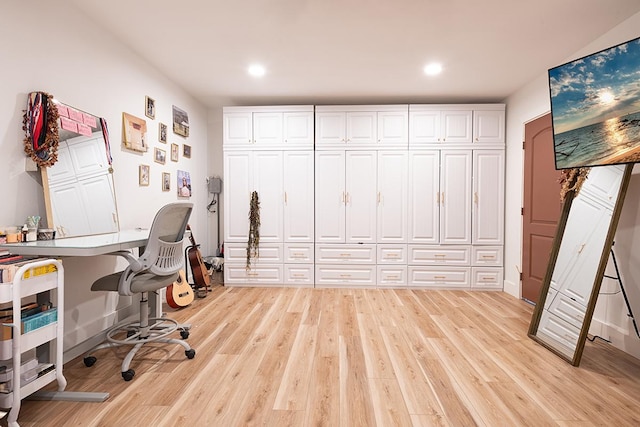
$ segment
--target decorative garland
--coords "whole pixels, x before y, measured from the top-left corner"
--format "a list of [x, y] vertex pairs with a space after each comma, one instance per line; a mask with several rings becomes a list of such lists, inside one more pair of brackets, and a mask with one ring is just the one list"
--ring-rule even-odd
[[259, 257], [260, 227], [260, 206], [258, 194], [255, 190], [251, 195], [249, 214], [249, 237], [246, 252], [246, 268], [248, 271], [251, 267], [251, 258], [255, 258]]
[[23, 115], [23, 130], [25, 131], [24, 148], [25, 153], [35, 161], [40, 167], [49, 167], [56, 163], [59, 140], [58, 127], [58, 120], [59, 116], [57, 108], [53, 102], [53, 96], [45, 92], [31, 92], [28, 97], [28, 106]]
[[561, 185], [560, 198], [563, 203], [566, 196], [570, 191], [574, 191], [574, 197], [577, 196], [581, 188], [589, 173], [590, 169], [589, 167], [583, 167], [581, 168], [563, 169], [558, 181]]

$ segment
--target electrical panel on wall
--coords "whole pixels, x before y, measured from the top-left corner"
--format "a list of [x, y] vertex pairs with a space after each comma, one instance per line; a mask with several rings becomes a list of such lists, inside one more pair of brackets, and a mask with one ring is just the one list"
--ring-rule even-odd
[[222, 179], [218, 177], [210, 177], [208, 178], [207, 179], [208, 185], [208, 189], [209, 193], [216, 194], [217, 194], [221, 193], [222, 189]]

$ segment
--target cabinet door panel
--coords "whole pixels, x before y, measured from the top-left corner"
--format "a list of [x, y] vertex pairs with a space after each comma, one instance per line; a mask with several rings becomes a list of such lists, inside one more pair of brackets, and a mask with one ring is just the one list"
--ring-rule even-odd
[[247, 148], [251, 147], [253, 140], [253, 135], [252, 112], [244, 112], [242, 113], [225, 113], [223, 116], [223, 144], [226, 146], [236, 148]]
[[265, 112], [261, 113], [253, 113], [253, 137], [256, 148], [260, 148], [266, 146], [278, 146], [282, 144], [282, 123], [283, 117], [282, 113], [274, 112]]
[[75, 138], [68, 141], [68, 146], [76, 177], [79, 179], [85, 177], [108, 173], [109, 165], [105, 156], [104, 139], [101, 132], [97, 136], [88, 138], [84, 137]]
[[409, 122], [410, 130], [409, 132], [410, 146], [418, 146], [422, 144], [436, 143], [440, 141], [440, 111], [436, 110], [428, 110], [426, 111], [411, 111], [409, 115]]
[[375, 151], [353, 151], [346, 153], [346, 227], [346, 233], [345, 242], [350, 243], [376, 243], [376, 172], [377, 156]]
[[474, 244], [487, 244], [491, 245], [502, 244], [504, 239], [504, 152], [500, 150], [473, 150], [473, 213], [472, 240]]
[[344, 151], [315, 151], [315, 205], [318, 213], [315, 217], [315, 230], [316, 242], [344, 243], [345, 239], [345, 155]]
[[114, 190], [109, 174], [101, 174], [103, 175], [93, 176], [78, 180], [78, 187], [82, 196], [84, 206], [92, 206], [92, 212], [91, 218], [89, 218], [90, 234], [98, 234], [118, 232], [117, 214], [113, 201], [113, 197], [103, 197], [107, 194], [114, 195]]
[[473, 131], [474, 135], [473, 139], [474, 143], [505, 143], [505, 114], [504, 110], [477, 110], [473, 112]]
[[224, 225], [225, 242], [242, 242], [246, 243], [248, 239], [248, 217], [250, 197], [252, 190], [253, 172], [250, 152], [241, 151], [237, 152], [224, 152], [224, 162], [225, 178], [223, 182], [225, 199], [224, 209], [225, 227]]
[[283, 136], [284, 142], [287, 147], [292, 147], [301, 148], [305, 147], [311, 149], [313, 148], [314, 138], [313, 126], [314, 122], [312, 112], [285, 112], [283, 115]]
[[283, 159], [281, 151], [257, 151], [253, 153], [253, 187], [258, 194], [260, 205], [260, 242], [283, 242]]
[[408, 112], [406, 111], [388, 112], [378, 112], [377, 119], [377, 128], [378, 142], [380, 147], [391, 146], [400, 148], [403, 147], [407, 148], [408, 138]]
[[83, 208], [81, 209], [77, 208], [84, 205], [83, 197], [79, 189], [79, 185], [77, 181], [72, 181], [50, 186], [51, 199], [56, 201], [52, 205], [53, 214], [54, 218], [74, 218], [68, 223], [59, 223], [53, 224], [56, 228], [58, 236], [63, 237], [67, 235], [81, 236], [91, 234], [90, 219], [78, 213], [87, 211]]
[[408, 215], [408, 241], [412, 243], [436, 244], [440, 241], [439, 226], [440, 221], [439, 206], [439, 183], [440, 179], [439, 152], [435, 151], [413, 151], [409, 152]]
[[471, 243], [471, 150], [442, 150], [441, 155], [441, 192], [440, 196], [441, 206], [441, 236], [440, 243], [453, 244], [466, 244]]
[[375, 145], [377, 142], [377, 117], [375, 112], [348, 112], [346, 115], [346, 126], [347, 144], [364, 145]]
[[463, 143], [472, 142], [472, 110], [454, 110], [452, 111], [442, 111], [441, 122], [441, 133], [442, 141], [446, 143]]
[[315, 131], [316, 137], [316, 146], [321, 147], [325, 145], [340, 145], [344, 146], [346, 139], [345, 119], [346, 115], [344, 112], [321, 112], [316, 114], [316, 127]]
[[314, 156], [312, 151], [284, 151], [284, 242], [314, 242]]
[[407, 170], [407, 151], [380, 151], [378, 155], [378, 190], [377, 201], [378, 205], [377, 228], [377, 234], [378, 242], [385, 243], [405, 243], [407, 236], [407, 197], [408, 193]]

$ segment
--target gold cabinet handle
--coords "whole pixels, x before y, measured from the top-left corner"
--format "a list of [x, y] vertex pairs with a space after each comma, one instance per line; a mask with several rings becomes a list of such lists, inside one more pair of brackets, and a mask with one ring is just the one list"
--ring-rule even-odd
[[304, 274], [295, 274], [291, 275], [294, 277], [298, 277], [302, 278], [305, 277]]
[[474, 203], [478, 204], [478, 192], [475, 192], [474, 195]]
[[446, 276], [434, 276], [434, 279], [439, 280], [447, 279], [446, 278]]
[[285, 206], [288, 202], [288, 200], [287, 193], [285, 190], [284, 196], [284, 200]]
[[578, 255], [579, 253], [580, 255], [583, 250], [586, 244], [584, 242], [580, 247], [578, 251]]
[[350, 257], [350, 253], [341, 253], [340, 256], [343, 257]]
[[345, 204], [346, 204], [345, 192], [343, 190], [342, 195], [342, 203]]
[[398, 280], [399, 278], [399, 276], [395, 275], [394, 275], [387, 276], [387, 279], [390, 280]]
[[440, 204], [440, 192], [437, 192], [436, 197], [436, 204]]
[[340, 277], [343, 278], [349, 278], [352, 276], [349, 274], [340, 274]]
[[446, 254], [435, 254], [434, 256], [438, 258], [446, 258]]
[[495, 259], [495, 256], [491, 255], [482, 255], [481, 257], [484, 259]]
[[443, 191], [441, 194], [441, 202], [444, 206], [445, 200], [445, 194]]
[[377, 204], [380, 205], [381, 201], [381, 194], [379, 191], [377, 194]]

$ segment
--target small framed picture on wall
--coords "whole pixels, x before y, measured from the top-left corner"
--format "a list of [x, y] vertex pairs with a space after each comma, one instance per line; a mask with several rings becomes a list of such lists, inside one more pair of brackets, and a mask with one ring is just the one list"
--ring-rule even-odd
[[170, 191], [170, 173], [164, 172], [162, 174], [162, 191]]
[[183, 144], [183, 157], [187, 158], [191, 158], [191, 146], [186, 144]]
[[165, 164], [166, 160], [166, 151], [162, 149], [156, 148], [154, 148], [154, 158], [155, 162], [162, 164]]
[[151, 119], [155, 119], [155, 100], [147, 96], [145, 96], [145, 115]]
[[148, 186], [150, 182], [150, 177], [149, 179], [150, 171], [150, 166], [148, 165], [142, 164], [140, 165], [139, 166], [139, 185], [142, 186]]
[[159, 123], [159, 130], [158, 134], [159, 142], [163, 143], [167, 143], [167, 125], [163, 123]]
[[178, 160], [179, 154], [179, 148], [178, 144], [173, 144], [172, 142], [171, 147], [171, 160], [175, 162], [179, 161]]

